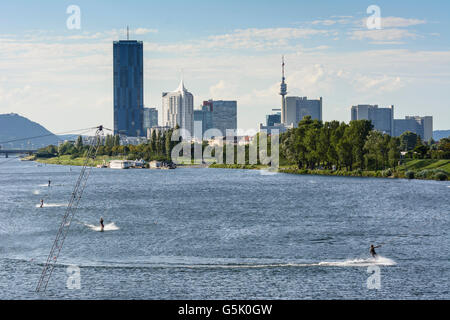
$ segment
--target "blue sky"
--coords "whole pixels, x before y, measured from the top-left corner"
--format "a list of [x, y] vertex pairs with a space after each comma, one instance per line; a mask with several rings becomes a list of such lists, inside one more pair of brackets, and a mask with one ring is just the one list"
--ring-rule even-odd
[[[130, 25], [131, 38], [144, 41], [145, 61], [145, 106], [161, 108], [161, 92], [175, 89], [183, 72], [187, 89], [194, 94], [194, 104], [198, 107], [205, 98], [238, 100], [238, 127], [245, 129], [257, 128], [272, 108], [279, 108], [280, 57], [285, 54], [289, 95], [307, 96], [311, 98], [323, 97], [323, 120], [349, 121], [351, 104], [395, 105], [395, 118], [402, 118], [406, 115], [433, 115], [435, 129], [450, 129], [450, 104], [447, 94], [450, 83], [450, 3], [446, 1], [292, 1], [227, 1], [108, 1], [16, 1], [0, 4], [0, 113], [16, 112], [42, 124], [54, 132], [100, 124], [112, 127], [112, 40], [124, 39], [126, 24]], [[366, 26], [368, 5], [377, 5], [381, 11], [382, 30], [369, 30]], [[66, 8], [73, 4], [81, 8], [81, 30], [68, 30]]]

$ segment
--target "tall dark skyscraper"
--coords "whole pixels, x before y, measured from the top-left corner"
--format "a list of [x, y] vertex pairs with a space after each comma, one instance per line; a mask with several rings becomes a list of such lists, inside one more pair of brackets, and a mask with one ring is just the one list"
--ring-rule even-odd
[[123, 41], [114, 41], [113, 46], [114, 91], [114, 134], [124, 134], [135, 137], [140, 136], [145, 136], [146, 134], [143, 129], [143, 109], [144, 104], [143, 97], [143, 45], [142, 41], [128, 40]]

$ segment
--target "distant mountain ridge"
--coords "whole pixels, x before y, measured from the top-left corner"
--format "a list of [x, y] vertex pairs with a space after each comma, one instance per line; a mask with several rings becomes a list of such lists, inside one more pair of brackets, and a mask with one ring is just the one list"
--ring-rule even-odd
[[439, 139], [450, 137], [450, 130], [435, 130], [437, 131], [433, 131], [433, 139], [436, 141], [441, 140]]
[[[0, 114], [0, 145], [2, 149], [37, 149], [52, 144], [57, 145], [60, 138], [39, 124], [19, 115], [14, 113], [9, 114]], [[38, 136], [42, 136], [44, 135], [48, 135], [44, 137], [33, 139], [10, 142], [8, 141]]]

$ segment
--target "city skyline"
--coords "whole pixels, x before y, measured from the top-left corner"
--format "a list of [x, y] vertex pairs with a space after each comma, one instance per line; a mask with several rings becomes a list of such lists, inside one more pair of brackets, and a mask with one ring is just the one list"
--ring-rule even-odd
[[[67, 118], [78, 127], [102, 124], [108, 127], [113, 126], [112, 57], [112, 41], [126, 39], [126, 25], [130, 24], [130, 39], [144, 42], [144, 107], [156, 107], [161, 114], [161, 94], [178, 82], [182, 70], [196, 101], [213, 100], [236, 100], [240, 106], [238, 110], [238, 128], [255, 130], [272, 108], [280, 108], [280, 56], [285, 55], [288, 96], [307, 96], [313, 99], [324, 97], [323, 120], [349, 121], [349, 107], [359, 104], [395, 105], [397, 118], [413, 115], [432, 115], [436, 130], [448, 129], [450, 109], [444, 95], [450, 82], [450, 57], [448, 23], [442, 13], [450, 6], [443, 1], [438, 10], [418, 5], [401, 6], [379, 1], [383, 26], [382, 30], [368, 30], [363, 23], [368, 16], [365, 5], [355, 2], [349, 2], [336, 7], [284, 1], [285, 15], [273, 14], [273, 4], [263, 2], [241, 4], [242, 13], [232, 12], [236, 5], [199, 2], [191, 8], [177, 0], [170, 5], [135, 2], [136, 6], [78, 1], [82, 14], [80, 30], [67, 30], [66, 25], [66, 3], [45, 2], [38, 4], [20, 3], [24, 7], [36, 9], [24, 11], [22, 19], [17, 19], [17, 6], [6, 4], [0, 14], [2, 58], [0, 62], [0, 113], [16, 112], [42, 124], [54, 133], [68, 129]], [[174, 17], [163, 19], [154, 12], [178, 6], [193, 16], [192, 22], [177, 23]], [[196, 19], [208, 10], [217, 10], [217, 18], [206, 28]], [[107, 15], [100, 16], [102, 5], [109, 10]], [[28, 16], [33, 12], [40, 12], [38, 17]], [[256, 8], [255, 16], [247, 15]]]

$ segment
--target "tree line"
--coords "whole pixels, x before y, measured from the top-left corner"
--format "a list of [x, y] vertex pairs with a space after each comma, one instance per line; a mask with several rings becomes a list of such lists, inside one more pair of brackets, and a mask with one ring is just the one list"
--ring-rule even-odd
[[[102, 140], [98, 149], [97, 156], [120, 156], [130, 160], [143, 159], [147, 161], [157, 160], [162, 161], [170, 161], [172, 148], [179, 142], [171, 141], [173, 129], [164, 132], [158, 131], [159, 132], [153, 131], [151, 137], [144, 143], [137, 145], [127, 144], [129, 145], [121, 145], [120, 135], [106, 135]], [[82, 137], [79, 135], [75, 143], [68, 141], [58, 146], [51, 145], [38, 150], [37, 157], [44, 158], [48, 158], [58, 156], [69, 155], [73, 158], [86, 156], [90, 145], [84, 145]]]
[[[344, 170], [351, 171], [356, 169], [365, 170], [383, 170], [387, 168], [396, 168], [402, 158], [433, 159], [450, 159], [450, 138], [441, 139], [438, 143], [433, 141], [425, 142], [416, 134], [411, 132], [405, 132], [399, 137], [393, 137], [375, 130], [371, 122], [367, 120], [352, 121], [348, 124], [338, 121], [324, 122], [313, 120], [308, 116], [299, 122], [298, 127], [290, 129], [280, 135], [280, 162], [294, 164], [300, 169], [313, 169]], [[165, 132], [153, 131], [151, 137], [144, 143], [137, 145], [121, 145], [119, 135], [107, 135], [102, 141], [97, 154], [101, 156], [120, 156], [132, 160], [136, 159], [170, 161], [172, 150], [179, 141], [171, 141], [174, 128]], [[74, 142], [66, 142], [57, 147], [52, 145], [38, 150], [37, 156], [42, 158], [69, 155], [73, 158], [85, 156], [89, 146], [83, 144], [83, 140], [81, 136]], [[248, 163], [249, 146], [245, 146], [246, 163]], [[226, 149], [224, 145], [222, 154], [224, 161], [226, 158]], [[208, 144], [205, 140], [202, 144], [202, 151]], [[193, 142], [191, 156], [195, 155]], [[268, 139], [268, 150], [270, 153], [270, 139]], [[237, 150], [235, 145], [235, 160], [236, 158]], [[259, 141], [257, 136], [253, 143]]]
[[280, 148], [282, 156], [291, 163], [297, 165], [299, 169], [315, 169], [319, 168], [340, 170], [344, 169], [351, 171], [356, 169], [367, 170], [383, 170], [387, 168], [396, 168], [401, 158], [401, 152], [405, 151], [405, 157], [411, 158], [450, 159], [450, 139], [441, 139], [439, 143], [424, 143], [420, 137], [411, 132], [405, 132], [399, 137], [393, 137], [374, 130], [371, 121], [367, 120], [352, 121], [348, 124], [336, 121], [324, 122], [313, 120], [307, 116], [299, 122], [298, 127], [289, 130], [281, 135]]

